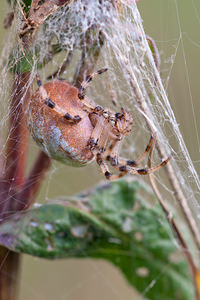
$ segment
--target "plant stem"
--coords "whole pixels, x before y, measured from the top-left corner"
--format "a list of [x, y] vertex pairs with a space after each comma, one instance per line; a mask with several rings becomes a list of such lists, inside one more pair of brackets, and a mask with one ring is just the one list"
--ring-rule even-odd
[[15, 202], [15, 194], [21, 187], [24, 181], [25, 171], [26, 158], [27, 154], [28, 136], [28, 131], [26, 125], [25, 117], [23, 109], [23, 101], [28, 101], [30, 94], [30, 90], [29, 85], [30, 73], [24, 74], [17, 74], [14, 80], [13, 89], [10, 106], [10, 121], [6, 147], [6, 151], [4, 155], [5, 159], [3, 175], [1, 179], [0, 192], [1, 197], [0, 202], [1, 203], [0, 207], [1, 219], [7, 217], [14, 208]]
[[[30, 97], [30, 73], [24, 73], [22, 74], [15, 74], [13, 89], [10, 105], [10, 121], [6, 147], [6, 151], [4, 154], [4, 166], [0, 182], [0, 207], [1, 219], [2, 221], [15, 211], [16, 200], [15, 196], [17, 191], [22, 187], [25, 176], [25, 168], [27, 152], [28, 138], [28, 134], [23, 107], [23, 101], [27, 101]], [[20, 259], [20, 255], [9, 250], [1, 246], [0, 249], [0, 300], [16, 300], [18, 295], [17, 290], [18, 284], [17, 280], [19, 271]]]
[[37, 194], [42, 184], [46, 174], [49, 169], [51, 165], [51, 159], [42, 151], [40, 151], [31, 171], [30, 171], [29, 175], [25, 181], [23, 186], [19, 193], [15, 197], [20, 200], [16, 202], [18, 203], [17, 210], [21, 210], [29, 208], [34, 202]]
[[19, 286], [17, 278], [19, 278], [19, 275], [18, 275], [20, 268], [19, 269], [21, 256], [17, 253], [11, 251], [1, 246], [0, 249], [0, 300], [17, 300], [18, 290], [18, 286]]

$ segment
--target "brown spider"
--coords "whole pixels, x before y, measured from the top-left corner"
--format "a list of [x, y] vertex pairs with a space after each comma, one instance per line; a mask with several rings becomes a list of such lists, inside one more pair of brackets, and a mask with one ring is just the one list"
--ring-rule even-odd
[[[134, 161], [119, 157], [121, 145], [124, 137], [129, 135], [132, 129], [133, 121], [130, 113], [121, 107], [121, 112], [115, 113], [109, 110], [106, 110], [92, 102], [84, 93], [85, 89], [95, 76], [104, 73], [108, 69], [103, 69], [87, 76], [78, 89], [64, 80], [54, 80], [44, 85], [40, 81], [39, 75], [37, 75], [37, 82], [39, 89], [33, 94], [32, 98], [27, 107], [27, 124], [32, 136], [39, 146], [52, 158], [73, 166], [83, 166], [91, 162], [95, 159], [107, 179], [112, 180], [118, 179], [128, 173], [133, 174], [145, 175], [155, 171], [167, 164], [171, 157], [169, 157], [156, 167], [140, 169], [136, 167], [144, 158], [151, 148], [149, 158], [152, 153], [155, 142], [155, 137], [151, 137], [149, 142], [144, 152], [138, 160]], [[111, 174], [107, 162], [119, 172], [119, 174]]]

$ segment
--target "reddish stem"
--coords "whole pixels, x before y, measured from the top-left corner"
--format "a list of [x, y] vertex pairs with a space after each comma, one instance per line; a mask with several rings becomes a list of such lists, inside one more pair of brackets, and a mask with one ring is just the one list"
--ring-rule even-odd
[[1, 246], [0, 249], [0, 299], [3, 300], [17, 300], [18, 293], [17, 292], [18, 286], [19, 286], [17, 277], [18, 278], [19, 278], [18, 274], [20, 270], [19, 265], [20, 267], [20, 257], [21, 257], [18, 253], [12, 252], [9, 250]]
[[32, 169], [29, 174], [22, 188], [16, 196], [16, 198], [20, 201], [15, 201], [18, 203], [17, 208], [17, 210], [21, 210], [26, 209], [31, 206], [34, 202], [37, 194], [42, 184], [46, 174], [51, 164], [51, 159], [43, 152], [41, 150], [34, 164]]
[[[37, 193], [43, 181], [45, 175], [50, 165], [50, 159], [41, 151], [27, 179], [25, 179], [25, 168], [27, 152], [28, 138], [28, 133], [26, 125], [25, 114], [23, 108], [30, 99], [30, 74], [17, 74], [13, 87], [13, 92], [10, 105], [10, 121], [6, 147], [6, 151], [4, 155], [5, 159], [3, 162], [4, 166], [0, 180], [0, 207], [1, 219], [3, 220], [12, 213], [29, 207], [34, 201]], [[17, 290], [18, 284], [17, 280], [20, 266], [20, 255], [0, 246], [0, 300], [16, 300], [18, 296]]]
[[18, 74], [14, 82], [13, 89], [13, 95], [11, 99], [10, 110], [10, 121], [8, 141], [6, 146], [6, 165], [4, 178], [8, 180], [15, 179], [13, 184], [18, 190], [22, 184], [24, 180], [24, 175], [26, 160], [27, 148], [28, 138], [28, 134], [24, 112], [23, 107], [23, 102], [28, 101], [30, 97], [30, 88], [28, 88], [30, 76], [30, 73], [24, 74]]
[[19, 190], [22, 185], [24, 181], [24, 177], [28, 140], [28, 134], [23, 107], [23, 102], [28, 100], [30, 96], [30, 89], [29, 85], [30, 73], [25, 73], [23, 74], [17, 74], [13, 86], [13, 91], [10, 104], [10, 122], [8, 132], [7, 142], [6, 147], [6, 151], [4, 155], [5, 159], [4, 165], [5, 165], [2, 178], [0, 184], [0, 210], [2, 218], [6, 217], [13, 208], [15, 200], [14, 194]]

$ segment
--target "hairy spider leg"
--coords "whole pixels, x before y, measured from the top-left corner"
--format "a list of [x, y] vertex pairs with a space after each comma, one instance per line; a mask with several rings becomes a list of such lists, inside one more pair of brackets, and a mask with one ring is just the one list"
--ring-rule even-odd
[[141, 175], [151, 174], [152, 173], [164, 166], [169, 162], [172, 157], [172, 154], [165, 160], [159, 165], [155, 167], [152, 167], [152, 162], [153, 152], [154, 150], [157, 137], [156, 131], [153, 136], [150, 138], [152, 139], [149, 153], [148, 157], [148, 161], [147, 165], [148, 167], [147, 169], [148, 173], [142, 174]]
[[46, 91], [43, 86], [39, 76], [39, 74], [36, 74], [37, 83], [43, 100], [44, 100], [44, 103], [51, 109], [52, 109], [58, 113], [59, 115], [70, 123], [75, 124], [81, 121], [82, 119], [79, 115], [73, 116], [72, 116], [63, 109], [54, 103], [48, 96]]
[[135, 162], [135, 166], [138, 166], [144, 159], [148, 153], [151, 148], [152, 150], [153, 142], [155, 139], [156, 141], [156, 136], [151, 136], [149, 141], [146, 147], [146, 148], [143, 153]]
[[[152, 173], [167, 164], [171, 157], [169, 157], [158, 166], [150, 168], [141, 169], [132, 167], [137, 165], [137, 161], [132, 161], [119, 157], [120, 148], [121, 146], [122, 140], [114, 140], [109, 147], [109, 149], [105, 152], [105, 147], [107, 142], [109, 138], [109, 128], [107, 127], [109, 124], [106, 118], [100, 117], [95, 127], [89, 143], [91, 147], [91, 151], [92, 151], [95, 157], [97, 162], [101, 168], [102, 171], [106, 178], [110, 180], [115, 180], [127, 174], [127, 173], [134, 174], [144, 175]], [[153, 150], [151, 145], [155, 145], [156, 136], [152, 136], [143, 154], [138, 158], [139, 163], [143, 160], [147, 153], [151, 150], [150, 153], [149, 159], [152, 159]], [[106, 160], [110, 162], [113, 167], [121, 173], [115, 175], [111, 173], [107, 164], [106, 165]]]
[[[119, 159], [118, 158], [120, 150], [121, 143], [119, 141], [115, 140], [109, 145], [109, 147], [107, 151], [106, 150], [104, 156], [106, 160], [110, 161], [111, 165], [114, 165], [119, 164], [115, 162]], [[146, 147], [145, 151], [142, 154], [137, 160], [130, 160], [120, 157], [120, 164], [124, 165], [128, 165], [134, 167], [138, 166], [144, 159], [149, 151], [151, 149], [154, 138], [155, 137], [151, 136], [148, 144]], [[117, 145], [118, 144], [120, 145]]]
[[96, 148], [93, 152], [96, 158], [96, 160], [100, 167], [102, 171], [102, 172], [106, 178], [107, 179], [111, 181], [114, 180], [118, 179], [122, 177], [128, 173], [128, 170], [124, 169], [125, 170], [120, 170], [120, 173], [118, 174], [113, 174], [111, 173], [107, 164], [103, 156], [103, 153], [100, 153]]
[[106, 145], [109, 139], [110, 133], [110, 126], [107, 119], [106, 119], [102, 116], [101, 116], [98, 121], [94, 129], [90, 140], [88, 143], [95, 158], [102, 171], [106, 178], [110, 180], [114, 180], [119, 178], [127, 174], [126, 170], [121, 172], [119, 175], [115, 175], [111, 174], [107, 165], [104, 157], [103, 154], [105, 150]]
[[107, 121], [104, 117], [100, 117], [97, 122], [97, 123], [94, 128], [90, 139], [88, 143], [89, 147], [90, 145], [91, 150], [98, 150], [99, 152], [103, 152], [108, 139], [109, 135], [107, 127], [106, 127], [108, 122]]
[[[167, 164], [172, 157], [172, 155], [171, 155], [159, 165], [155, 167], [149, 168], [139, 169], [132, 167], [128, 167], [128, 173], [135, 175], [136, 174], [141, 175], [145, 175], [153, 173], [159, 169]], [[119, 171], [123, 170], [124, 167], [127, 167], [125, 166], [121, 166], [120, 168], [119, 166]], [[120, 158], [119, 161], [120, 163]]]
[[147, 164], [149, 169], [153, 168], [152, 167], [152, 161], [153, 153], [156, 141], [157, 134], [155, 131], [154, 135], [154, 139], [153, 139], [151, 148], [149, 153], [148, 160]]
[[104, 158], [103, 159], [103, 155], [99, 153], [97, 153], [96, 158], [97, 162], [99, 165], [102, 171], [106, 178], [107, 179], [111, 181], [114, 180], [118, 179], [122, 177], [128, 173], [128, 170], [124, 169], [125, 170], [120, 170], [120, 173], [118, 174], [112, 174], [109, 169]]
[[81, 85], [79, 89], [78, 97], [81, 101], [82, 100], [85, 98], [85, 94], [83, 93], [85, 89], [86, 89], [88, 85], [92, 80], [95, 76], [99, 75], [107, 71], [109, 69], [107, 68], [103, 68], [105, 69], [98, 70], [98, 71], [91, 74], [87, 75], [85, 80], [81, 83]]
[[98, 70], [98, 71], [91, 74], [87, 75], [86, 80], [82, 82], [79, 89], [78, 95], [79, 101], [80, 99], [83, 105], [84, 105], [83, 110], [89, 114], [90, 113], [95, 113], [99, 115], [102, 115], [104, 111], [104, 109], [100, 106], [98, 106], [93, 103], [88, 99], [84, 93], [84, 91], [95, 76], [99, 75], [107, 71], [109, 69], [105, 68], [104, 69]]
[[[171, 155], [159, 165], [155, 167], [145, 168], [141, 169], [137, 168], [135, 168], [136, 165], [133, 166], [134, 162], [120, 157], [118, 157], [120, 148], [119, 147], [120, 140], [118, 143], [115, 141], [113, 142], [114, 146], [110, 148], [110, 153], [111, 154], [107, 155], [106, 160], [110, 161], [111, 165], [117, 170], [121, 172], [127, 171], [127, 173], [134, 174], [142, 175], [146, 175], [154, 172], [162, 167], [168, 163], [172, 156], [173, 155]], [[150, 141], [144, 153], [146, 154], [149, 150], [150, 148], [150, 152], [148, 160], [148, 166], [151, 165], [152, 157], [156, 139], [156, 135], [152, 136], [154, 137], [151, 137]], [[143, 154], [139, 159], [142, 157], [144, 158]]]
[[106, 146], [111, 134], [110, 131], [108, 120], [103, 117], [100, 117], [101, 120], [99, 120], [95, 128], [92, 136], [92, 140], [93, 144], [92, 143], [93, 148], [91, 150], [94, 155], [97, 162], [100, 167], [102, 172], [106, 178], [107, 179], [111, 181], [120, 178], [128, 173], [128, 171], [127, 170], [123, 170], [118, 174], [113, 174], [111, 173], [107, 164], [106, 161], [104, 154]]

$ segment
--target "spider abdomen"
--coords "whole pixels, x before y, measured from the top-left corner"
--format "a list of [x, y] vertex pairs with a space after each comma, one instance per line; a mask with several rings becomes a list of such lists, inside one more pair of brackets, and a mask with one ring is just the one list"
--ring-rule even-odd
[[68, 165], [77, 166], [83, 166], [93, 161], [93, 155], [88, 146], [88, 142], [93, 132], [94, 128], [89, 118], [83, 110], [83, 106], [81, 102], [78, 98], [78, 89], [64, 81], [55, 80], [42, 86], [34, 93], [31, 100], [26, 109], [27, 123], [29, 130], [33, 138], [36, 142], [49, 157], [62, 162]]

